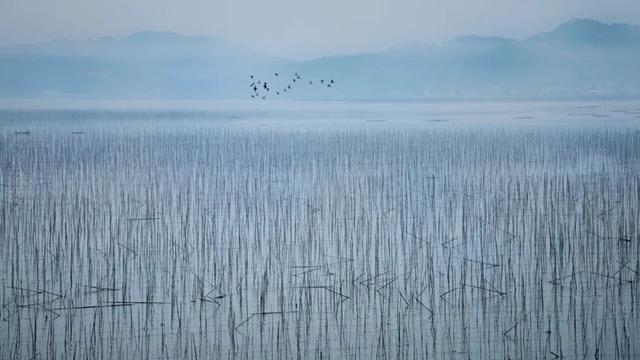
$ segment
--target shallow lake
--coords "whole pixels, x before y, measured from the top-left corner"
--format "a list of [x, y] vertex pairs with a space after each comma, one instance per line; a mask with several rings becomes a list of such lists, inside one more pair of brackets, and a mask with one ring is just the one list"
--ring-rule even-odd
[[387, 103], [159, 102], [33, 101], [0, 100], [0, 359], [90, 358], [103, 359], [244, 358], [440, 358], [481, 359], [530, 358], [639, 358], [640, 297], [640, 101], [614, 101]]

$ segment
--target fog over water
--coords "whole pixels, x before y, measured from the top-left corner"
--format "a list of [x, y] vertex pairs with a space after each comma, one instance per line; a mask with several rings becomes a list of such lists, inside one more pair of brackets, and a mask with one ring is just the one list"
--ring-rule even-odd
[[94, 0], [0, 1], [0, 359], [640, 359], [640, 79], [640, 2], [633, 0], [534, 0], [397, 0], [184, 0]]

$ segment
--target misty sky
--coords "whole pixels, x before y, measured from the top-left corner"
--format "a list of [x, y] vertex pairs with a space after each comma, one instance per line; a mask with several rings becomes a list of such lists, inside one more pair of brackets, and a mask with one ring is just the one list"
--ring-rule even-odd
[[468, 34], [493, 35], [521, 38], [537, 32], [546, 31], [571, 18], [594, 18], [601, 21], [640, 24], [640, 0], [634, 0], [368, 0], [72, 0], [0, 0], [0, 44], [40, 41], [60, 38], [81, 39], [106, 35], [120, 37], [141, 30], [159, 30], [201, 35], [212, 35], [276, 55], [299, 58], [382, 49], [400, 43], [414, 41], [437, 42]]

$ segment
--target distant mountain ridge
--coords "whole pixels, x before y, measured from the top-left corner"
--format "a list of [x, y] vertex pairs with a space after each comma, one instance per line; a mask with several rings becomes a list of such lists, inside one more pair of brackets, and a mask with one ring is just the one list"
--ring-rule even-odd
[[[229, 98], [245, 98], [249, 97], [248, 74], [270, 81], [274, 91], [287, 83], [286, 74], [300, 73], [306, 79], [336, 78], [336, 85], [330, 89], [298, 84], [286, 96], [290, 99], [392, 99], [534, 97], [640, 97], [640, 71], [636, 63], [640, 57], [640, 27], [626, 24], [606, 24], [590, 19], [576, 19], [561, 24], [550, 32], [536, 34], [521, 41], [499, 37], [464, 36], [440, 44], [412, 43], [398, 45], [384, 51], [350, 55], [324, 57], [305, 61], [297, 61], [265, 55], [253, 50], [231, 44], [219, 38], [202, 36], [187, 36], [169, 32], [141, 31], [122, 38], [102, 37], [80, 41], [60, 40], [31, 44], [0, 47], [0, 97], [49, 97], [214, 99]], [[277, 79], [272, 76], [276, 71], [284, 75]]]
[[596, 45], [607, 46], [626, 45], [631, 42], [637, 43], [640, 39], [640, 27], [621, 23], [607, 24], [590, 19], [574, 19], [560, 25], [551, 32], [542, 33], [532, 36], [525, 41], [530, 42], [548, 42], [561, 43], [567, 45]]

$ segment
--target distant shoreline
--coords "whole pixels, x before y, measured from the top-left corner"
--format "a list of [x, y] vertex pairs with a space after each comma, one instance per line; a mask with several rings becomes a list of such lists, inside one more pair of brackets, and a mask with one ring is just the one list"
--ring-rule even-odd
[[346, 106], [361, 104], [373, 105], [396, 104], [438, 104], [475, 103], [480, 104], [503, 103], [507, 104], [512, 103], [595, 103], [631, 102], [640, 101], [640, 96], [630, 97], [609, 97], [587, 98], [574, 97], [556, 98], [548, 98], [536, 97], [532, 98], [518, 97], [488, 98], [466, 98], [382, 99], [316, 100], [267, 100], [221, 99], [135, 99], [77, 98], [71, 97], [49, 98], [0, 98], [0, 110], [95, 110], [99, 109], [110, 110], [155, 110], [172, 111], [176, 110], [195, 111], [213, 111], [218, 110], [227, 111], [236, 107], [240, 110], [277, 110], [286, 111], [289, 106], [294, 109], [300, 107], [324, 104], [341, 104]]

